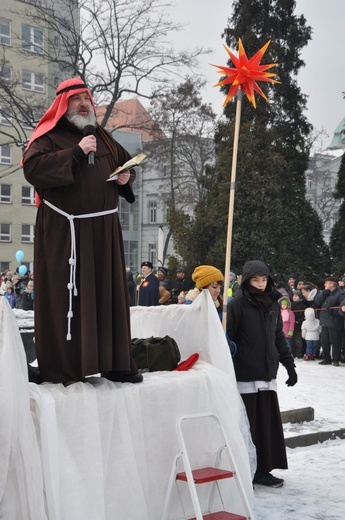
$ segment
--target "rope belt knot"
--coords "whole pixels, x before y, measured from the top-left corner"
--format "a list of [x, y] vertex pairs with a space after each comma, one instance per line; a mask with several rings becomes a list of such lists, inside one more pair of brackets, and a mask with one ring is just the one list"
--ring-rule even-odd
[[68, 320], [67, 341], [71, 340], [71, 320], [73, 316], [72, 303], [72, 297], [78, 295], [78, 292], [76, 282], [76, 268], [77, 264], [76, 241], [74, 219], [82, 219], [108, 215], [117, 212], [118, 208], [92, 213], [76, 215], [69, 214], [43, 198], [43, 202], [53, 210], [67, 218], [70, 224], [71, 244], [71, 249], [69, 261], [70, 269], [69, 283], [66, 285], [69, 292], [69, 309], [67, 315]]

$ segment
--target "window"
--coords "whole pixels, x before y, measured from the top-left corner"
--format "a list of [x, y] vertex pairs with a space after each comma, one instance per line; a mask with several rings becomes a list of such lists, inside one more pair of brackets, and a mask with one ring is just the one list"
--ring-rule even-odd
[[0, 272], [2, 273], [8, 270], [9, 268], [10, 270], [10, 262], [8, 261], [0, 261]]
[[149, 223], [152, 224], [157, 222], [157, 203], [155, 202], [149, 202]]
[[11, 125], [12, 121], [12, 115], [10, 109], [7, 107], [0, 107], [0, 124], [3, 125]]
[[163, 218], [164, 218], [164, 222], [166, 223], [168, 222], [169, 210], [169, 204], [165, 203], [164, 207]]
[[11, 146], [9, 145], [0, 145], [0, 164], [8, 164], [8, 165], [12, 164], [12, 153]]
[[311, 190], [312, 188], [312, 180], [309, 176], [307, 179], [307, 190]]
[[0, 18], [0, 44], [5, 45], [11, 45], [11, 28], [10, 21], [5, 19]]
[[335, 214], [331, 216], [331, 227], [332, 229], [337, 222], [338, 220], [338, 215], [336, 214]]
[[43, 54], [43, 30], [38, 28], [23, 24], [22, 27], [22, 49], [28, 51]]
[[10, 242], [11, 240], [11, 224], [1, 223], [0, 224], [0, 242]]
[[0, 184], [0, 202], [3, 203], [10, 203], [12, 202], [11, 197], [11, 192], [12, 186], [8, 184]]
[[10, 83], [12, 79], [12, 69], [10, 66], [6, 65], [2, 65], [0, 68], [0, 77], [2, 81], [6, 83]]
[[34, 241], [34, 225], [28, 224], [22, 224], [21, 229], [21, 240], [22, 242], [26, 242], [33, 243]]
[[22, 186], [22, 194], [21, 201], [23, 205], [35, 205], [35, 191], [33, 186]]
[[154, 244], [150, 244], [148, 245], [149, 261], [154, 265], [156, 265], [156, 245]]
[[22, 70], [22, 86], [24, 90], [29, 90], [43, 93], [44, 91], [44, 78], [43, 74], [38, 73], [26, 70]]

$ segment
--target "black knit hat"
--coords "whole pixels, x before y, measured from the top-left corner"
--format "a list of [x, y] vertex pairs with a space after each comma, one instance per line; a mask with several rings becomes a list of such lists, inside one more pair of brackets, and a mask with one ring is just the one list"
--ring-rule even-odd
[[153, 264], [149, 261], [144, 261], [143, 263], [142, 261], [141, 267], [145, 267], [144, 266], [151, 268], [149, 269], [153, 269]]

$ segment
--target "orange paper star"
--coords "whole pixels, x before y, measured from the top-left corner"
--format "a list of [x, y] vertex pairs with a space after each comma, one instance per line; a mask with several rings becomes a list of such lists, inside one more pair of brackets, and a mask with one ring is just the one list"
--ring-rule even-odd
[[266, 72], [277, 64], [259, 65], [271, 41], [268, 41], [252, 58], [248, 59], [241, 40], [239, 38], [239, 56], [237, 57], [232, 53], [228, 47], [224, 46], [235, 66], [235, 68], [217, 65], [212, 65], [219, 68], [218, 73], [228, 76], [214, 86], [221, 86], [231, 84], [231, 86], [223, 104], [224, 107], [237, 93], [240, 89], [244, 91], [248, 99], [253, 105], [255, 109], [256, 107], [254, 91], [260, 94], [263, 98], [267, 100], [267, 98], [256, 82], [261, 81], [276, 83], [281, 83], [273, 78], [278, 74]]

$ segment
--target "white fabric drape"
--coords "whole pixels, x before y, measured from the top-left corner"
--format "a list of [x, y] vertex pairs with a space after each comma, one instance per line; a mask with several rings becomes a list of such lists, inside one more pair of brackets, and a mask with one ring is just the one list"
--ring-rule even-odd
[[[219, 416], [225, 429], [250, 502], [253, 500], [251, 473], [255, 465], [255, 453], [249, 439], [248, 427], [236, 385], [231, 358], [220, 322], [211, 299], [205, 292], [190, 306], [131, 308], [132, 337], [163, 336], [167, 334], [175, 338], [180, 348], [182, 360], [197, 351], [201, 357], [191, 370], [184, 372], [158, 372], [144, 374], [144, 382], [137, 385], [114, 383], [99, 377], [91, 377], [87, 383], [77, 383], [67, 387], [46, 383], [38, 386], [27, 382], [25, 358], [15, 318], [9, 306], [1, 301], [0, 362], [1, 389], [0, 466], [0, 513], [8, 520], [134, 520], [160, 520], [169, 474], [173, 460], [178, 451], [175, 424], [179, 417], [190, 413], [213, 412]], [[191, 462], [196, 466], [204, 465], [217, 449], [217, 439], [206, 426], [191, 432]], [[223, 494], [229, 510], [244, 514], [234, 488]], [[182, 515], [176, 498], [172, 504], [172, 519]], [[188, 489], [186, 485], [182, 492], [187, 513], [193, 513], [188, 502]], [[5, 516], [4, 512], [11, 511], [12, 516]]]
[[40, 453], [32, 416], [30, 411], [29, 388], [25, 353], [15, 316], [6, 299], [2, 297], [0, 301], [0, 517], [9, 520], [45, 520], [43, 485]]

